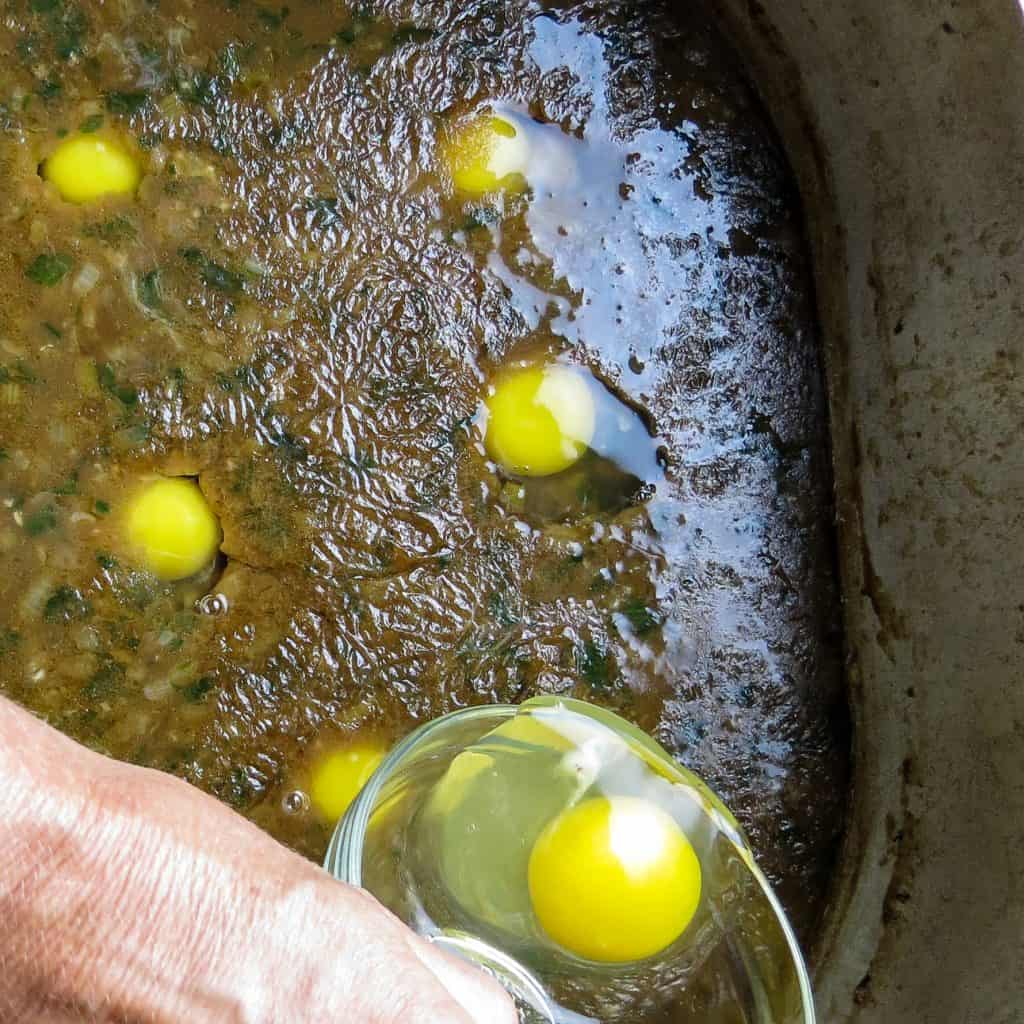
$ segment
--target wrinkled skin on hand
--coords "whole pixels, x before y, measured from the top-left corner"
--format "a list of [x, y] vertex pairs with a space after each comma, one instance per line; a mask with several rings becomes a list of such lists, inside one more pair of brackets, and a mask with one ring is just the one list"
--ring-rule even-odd
[[365, 893], [342, 885], [283, 847], [225, 807], [169, 776], [113, 762], [77, 745], [0, 698], [0, 784], [5, 798], [0, 826], [0, 1021], [32, 1024], [92, 1021], [125, 1024], [344, 1022], [348, 1024], [515, 1024], [516, 1014], [499, 987], [475, 969], [446, 957], [416, 936]]

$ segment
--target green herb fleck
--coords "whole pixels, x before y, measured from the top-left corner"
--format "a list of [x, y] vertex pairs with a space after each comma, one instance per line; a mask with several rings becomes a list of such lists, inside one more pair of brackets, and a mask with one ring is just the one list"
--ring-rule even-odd
[[190, 74], [182, 74], [177, 77], [175, 88], [177, 93], [185, 102], [209, 107], [217, 98], [219, 90], [219, 83], [217, 79], [203, 72], [195, 72]]
[[125, 673], [124, 666], [112, 658], [108, 658], [97, 670], [85, 685], [82, 692], [85, 698], [91, 700], [100, 700], [114, 695], [122, 683]]
[[20, 60], [25, 64], [33, 64], [38, 57], [39, 40], [36, 35], [29, 33], [20, 37], [17, 42], [15, 48], [17, 54]]
[[158, 596], [158, 585], [154, 578], [141, 574], [132, 574], [119, 582], [117, 593], [120, 603], [127, 606], [141, 611], [149, 607]]
[[98, 380], [101, 387], [127, 407], [132, 407], [136, 405], [138, 400], [138, 393], [136, 389], [129, 387], [124, 387], [117, 384], [115, 372], [109, 363], [103, 363], [98, 366]]
[[37, 85], [36, 92], [44, 101], [52, 101], [61, 95], [63, 91], [63, 86], [57, 79], [45, 79]]
[[244, 288], [244, 278], [238, 274], [209, 259], [203, 251], [193, 247], [181, 250], [181, 255], [188, 263], [199, 268], [201, 279], [209, 286], [224, 293], [235, 295], [241, 293]]
[[10, 629], [0, 630], [0, 657], [10, 653], [17, 648], [20, 642], [20, 635], [17, 631]]
[[212, 261], [208, 261], [202, 270], [201, 275], [204, 282], [212, 288], [225, 293], [235, 295], [243, 291], [244, 281], [240, 275]]
[[282, 460], [289, 463], [306, 462], [309, 458], [309, 452], [307, 446], [288, 432], [283, 430], [275, 430], [268, 436], [268, 440], [274, 451]]
[[159, 637], [159, 642], [167, 651], [174, 652], [180, 651], [184, 643], [184, 636], [169, 629], [162, 631]]
[[59, 485], [54, 488], [54, 493], [58, 495], [75, 495], [78, 491], [78, 472], [74, 471]]
[[338, 199], [335, 195], [309, 196], [305, 201], [305, 209], [310, 215], [310, 223], [312, 227], [324, 228], [339, 222], [341, 218], [338, 211]]
[[28, 516], [25, 521], [25, 529], [29, 536], [38, 536], [55, 528], [57, 524], [56, 510], [51, 506], [47, 506]]
[[44, 322], [42, 325], [45, 331], [52, 337], [57, 340], [62, 339], [64, 333], [50, 322]]
[[79, 127], [79, 131], [84, 134], [89, 134], [94, 133], [102, 127], [104, 120], [103, 114], [94, 114], [83, 120]]
[[242, 517], [248, 528], [266, 541], [281, 543], [290, 534], [290, 526], [284, 518], [272, 509], [262, 506], [252, 506], [243, 513]]
[[134, 446], [145, 444], [150, 439], [152, 427], [149, 421], [142, 421], [128, 426], [119, 433], [125, 443]]
[[116, 91], [108, 93], [105, 98], [106, 109], [112, 114], [127, 116], [131, 116], [138, 113], [145, 108], [149, 101], [149, 93], [143, 90], [135, 90], [133, 91]]
[[18, 359], [13, 368], [0, 365], [0, 384], [12, 381], [30, 384], [35, 382], [37, 378], [32, 370], [24, 360]]
[[56, 57], [61, 61], [67, 61], [83, 52], [84, 48], [84, 37], [88, 29], [88, 21], [80, 9], [71, 5], [65, 6], [58, 0], [51, 15], [51, 23], [54, 36]]
[[87, 237], [97, 238], [107, 244], [115, 247], [127, 242], [135, 240], [137, 236], [137, 229], [131, 220], [124, 216], [117, 216], [107, 221], [86, 226], [83, 230], [83, 234]]
[[610, 655], [601, 645], [591, 639], [576, 651], [576, 664], [577, 670], [592, 689], [596, 691], [607, 690], [610, 684], [612, 665]]
[[145, 307], [151, 310], [158, 310], [162, 304], [160, 285], [160, 274], [158, 269], [153, 269], [143, 274], [139, 274], [136, 279], [136, 289], [139, 300]]
[[213, 677], [209, 676], [202, 676], [184, 688], [181, 692], [186, 702], [191, 703], [199, 703], [204, 702], [209, 693], [214, 689], [215, 681]]
[[469, 211], [463, 219], [459, 227], [468, 234], [490, 224], [496, 223], [500, 218], [498, 210], [488, 206], [482, 206]]
[[290, 10], [286, 5], [276, 11], [262, 7], [257, 7], [257, 15], [262, 23], [270, 30], [275, 30], [281, 27], [290, 14]]
[[[157, 77], [163, 61], [161, 48], [143, 42], [138, 44], [137, 49], [140, 69], [149, 72], [150, 77]], [[159, 0], [153, 0], [153, 6], [157, 6]]]
[[92, 610], [90, 603], [84, 598], [78, 589], [68, 585], [62, 585], [47, 600], [43, 610], [43, 616], [46, 622], [53, 623], [68, 623], [88, 617]]
[[94, 510], [97, 515], [104, 516], [109, 514], [111, 507], [109, 503], [98, 498], [94, 503]]
[[70, 257], [61, 253], [53, 253], [51, 254], [41, 254], [35, 258], [25, 271], [27, 277], [35, 283], [47, 287], [52, 287], [61, 281], [72, 267], [72, 261]]
[[408, 42], [419, 43], [423, 43], [432, 39], [435, 34], [433, 30], [409, 23], [401, 25], [392, 33], [392, 41], [393, 45], [398, 46]]
[[187, 765], [195, 759], [195, 748], [191, 746], [182, 746], [176, 750], [165, 759], [162, 770], [169, 773], [178, 773], [181, 768]]
[[100, 551], [96, 553], [96, 562], [105, 570], [115, 570], [118, 566], [118, 562], [113, 556], [106, 552]]
[[230, 782], [226, 785], [222, 784], [216, 788], [217, 794], [237, 809], [243, 809], [250, 805], [255, 794], [255, 788], [244, 768], [235, 766], [232, 770]]
[[490, 616], [501, 625], [508, 626], [518, 623], [519, 618], [510, 607], [507, 596], [499, 591], [494, 591], [487, 597], [487, 605]]
[[355, 41], [369, 32], [375, 22], [374, 17], [365, 11], [357, 11], [350, 24], [340, 30], [335, 36], [335, 41], [342, 45], [352, 45]]
[[637, 598], [631, 598], [619, 607], [618, 611], [626, 617], [637, 636], [642, 636], [656, 628], [661, 626], [663, 619], [658, 611], [647, 606], [644, 602]]

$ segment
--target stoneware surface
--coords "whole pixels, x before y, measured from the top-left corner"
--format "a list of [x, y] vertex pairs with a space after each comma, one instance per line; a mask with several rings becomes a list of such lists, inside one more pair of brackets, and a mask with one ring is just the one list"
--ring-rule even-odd
[[851, 828], [826, 934], [815, 955], [820, 1012], [826, 1024], [1007, 1024], [1024, 1021], [1024, 250], [1024, 18], [1018, 0], [721, 0], [736, 41], [748, 58], [801, 181], [815, 254], [831, 398], [857, 773]]

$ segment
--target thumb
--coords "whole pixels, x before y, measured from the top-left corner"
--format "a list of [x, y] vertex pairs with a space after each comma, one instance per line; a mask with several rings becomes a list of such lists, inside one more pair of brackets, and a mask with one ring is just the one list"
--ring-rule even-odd
[[499, 983], [482, 970], [457, 956], [440, 950], [417, 936], [413, 936], [410, 941], [413, 953], [428, 970], [433, 974], [457, 1004], [467, 1013], [474, 1024], [517, 1024], [519, 1017], [512, 1000]]

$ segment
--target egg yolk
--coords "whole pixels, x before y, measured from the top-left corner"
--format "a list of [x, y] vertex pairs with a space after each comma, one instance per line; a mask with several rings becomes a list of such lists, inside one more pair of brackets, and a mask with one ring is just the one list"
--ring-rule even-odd
[[384, 751], [375, 745], [359, 745], [330, 753], [314, 767], [310, 789], [310, 796], [314, 807], [324, 820], [333, 823], [341, 818], [384, 758]]
[[444, 154], [447, 168], [456, 189], [475, 196], [499, 190], [520, 191], [526, 187], [526, 175], [529, 156], [529, 146], [521, 129], [505, 118], [491, 115], [473, 121], [455, 132], [445, 148]]
[[137, 161], [127, 148], [111, 138], [89, 134], [71, 136], [60, 143], [43, 165], [43, 177], [54, 184], [63, 198], [74, 203], [86, 203], [107, 195], [120, 194], [129, 195], [135, 192], [141, 179], [141, 170]]
[[574, 463], [584, 454], [594, 435], [596, 414], [593, 394], [583, 374], [558, 364], [517, 368], [501, 374], [494, 383], [485, 402], [487, 412], [485, 444], [490, 454], [506, 471], [514, 475], [545, 476], [560, 472]]
[[592, 961], [622, 963], [651, 957], [673, 943], [691, 923], [701, 899], [701, 867], [693, 848], [670, 814], [639, 797], [590, 798], [556, 817], [539, 837], [531, 853], [528, 871], [529, 890], [534, 912], [541, 927], [554, 942], [575, 955]]
[[164, 580], [179, 580], [193, 575], [205, 567], [214, 559], [222, 537], [219, 523], [197, 483], [183, 478], [166, 478], [152, 483], [135, 496], [128, 506], [126, 529], [129, 542], [136, 551], [142, 567]]

